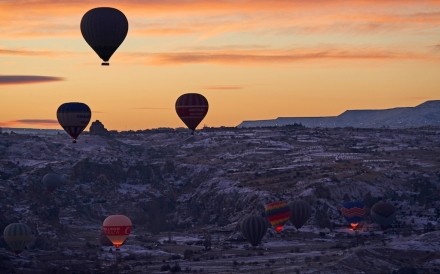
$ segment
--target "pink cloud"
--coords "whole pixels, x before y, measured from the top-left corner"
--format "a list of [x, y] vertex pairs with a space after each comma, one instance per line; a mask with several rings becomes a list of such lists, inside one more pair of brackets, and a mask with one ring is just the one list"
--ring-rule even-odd
[[311, 49], [307, 50], [235, 50], [231, 50], [223, 51], [219, 50], [209, 51], [196, 51], [171, 53], [163, 53], [149, 54], [148, 63], [156, 65], [185, 64], [210, 63], [245, 65], [259, 63], [294, 63], [299, 61], [316, 60], [377, 60], [400, 59], [420, 59], [428, 57], [416, 53], [406, 52], [395, 52], [386, 50], [370, 49], [324, 49], [318, 50]]
[[21, 119], [17, 120], [14, 120], [2, 122], [0, 122], [0, 127], [20, 127], [24, 126], [25, 127], [29, 126], [34, 127], [59, 127], [59, 124], [57, 120], [51, 119]]

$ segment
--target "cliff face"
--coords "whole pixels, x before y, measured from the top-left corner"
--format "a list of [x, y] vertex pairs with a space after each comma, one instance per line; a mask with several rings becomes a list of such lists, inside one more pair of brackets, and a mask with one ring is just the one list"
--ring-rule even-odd
[[367, 128], [408, 128], [428, 126], [440, 126], [440, 100], [433, 100], [421, 104], [415, 107], [404, 107], [380, 110], [348, 110], [337, 116], [331, 117], [281, 117], [272, 120], [252, 121], [244, 121], [237, 127], [255, 127], [278, 126], [292, 125], [298, 123], [308, 127], [344, 127]]

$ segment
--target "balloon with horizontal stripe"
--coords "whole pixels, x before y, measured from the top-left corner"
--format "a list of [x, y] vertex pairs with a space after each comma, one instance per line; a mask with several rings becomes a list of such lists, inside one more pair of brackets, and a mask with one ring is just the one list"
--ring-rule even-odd
[[110, 7], [97, 7], [86, 12], [82, 17], [80, 25], [81, 32], [85, 40], [103, 61], [102, 65], [109, 65], [108, 61], [122, 43], [126, 37], [128, 32], [128, 21], [125, 15], [118, 9]]
[[178, 116], [193, 133], [197, 127], [207, 114], [209, 106], [207, 99], [203, 95], [196, 93], [188, 93], [180, 96], [177, 100], [175, 104], [175, 108]]
[[5, 241], [13, 252], [18, 255], [20, 254], [31, 241], [33, 237], [31, 230], [26, 224], [20, 223], [11, 223], [4, 229], [3, 236]]
[[367, 209], [362, 201], [348, 201], [343, 203], [343, 205], [341, 209], [341, 213], [348, 223], [350, 223], [353, 228], [356, 228], [358, 224], [359, 223], [363, 221], [367, 212]]
[[104, 233], [114, 246], [118, 249], [123, 245], [125, 241], [128, 237], [131, 232], [132, 226], [132, 222], [127, 216], [123, 215], [110, 215], [104, 220], [102, 229]]
[[78, 102], [69, 102], [63, 104], [58, 108], [57, 113], [57, 117], [58, 121], [65, 131], [74, 139], [73, 142], [76, 143], [77, 138], [83, 131], [87, 126], [90, 121], [91, 117], [91, 110], [86, 104]]
[[294, 201], [289, 204], [291, 212], [290, 220], [292, 224], [297, 228], [295, 229], [300, 229], [308, 220], [311, 216], [311, 208], [310, 204], [303, 200], [298, 200]]
[[396, 209], [391, 203], [385, 202], [380, 201], [373, 205], [371, 209], [370, 210], [370, 215], [373, 221], [378, 224], [384, 229], [390, 227], [395, 220], [396, 214]]
[[51, 172], [46, 174], [45, 174], [42, 179], [43, 188], [44, 187], [45, 187], [47, 191], [51, 193], [61, 186], [64, 182], [64, 178], [60, 175], [56, 173]]
[[277, 233], [281, 232], [285, 224], [289, 219], [290, 215], [290, 208], [286, 202], [282, 201], [279, 201], [275, 202], [269, 203], [265, 205], [265, 211], [266, 217], [269, 222], [275, 229]]
[[256, 246], [261, 243], [262, 238], [263, 238], [266, 233], [267, 229], [267, 223], [265, 219], [261, 216], [257, 215], [251, 215], [246, 217], [242, 220], [240, 224], [240, 228], [241, 232], [243, 235], [248, 241], [252, 246]]

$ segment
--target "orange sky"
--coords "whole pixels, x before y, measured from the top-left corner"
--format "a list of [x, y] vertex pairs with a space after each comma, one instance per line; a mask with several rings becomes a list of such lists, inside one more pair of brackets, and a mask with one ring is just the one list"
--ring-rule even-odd
[[[201, 126], [234, 126], [245, 120], [270, 119], [282, 116], [314, 116], [337, 115], [347, 109], [372, 109], [402, 106], [414, 106], [426, 100], [440, 99], [440, 1], [424, 1], [390, 0], [376, 1], [279, 0], [275, 1], [163, 0], [86, 1], [82, 0], [13, 0], [0, 2], [0, 127], [61, 128], [56, 121], [56, 110], [63, 102], [76, 101], [87, 103], [92, 110], [92, 121], [99, 119], [109, 129], [123, 130], [184, 126], [174, 111], [175, 100], [184, 92], [197, 92], [203, 94], [210, 102], [210, 109]], [[128, 17], [129, 29], [127, 37], [110, 61], [110, 67], [100, 67], [101, 61], [83, 39], [79, 27], [82, 14], [96, 6], [110, 6], [120, 9]]]

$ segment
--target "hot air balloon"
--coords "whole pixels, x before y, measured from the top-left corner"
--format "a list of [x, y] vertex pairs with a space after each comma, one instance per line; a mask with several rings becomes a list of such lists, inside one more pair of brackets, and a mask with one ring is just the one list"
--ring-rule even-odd
[[25, 248], [27, 244], [29, 244], [32, 239], [32, 235], [31, 230], [26, 224], [20, 223], [12, 223], [5, 227], [3, 234], [4, 238], [4, 239], [11, 249], [16, 255], [20, 254]]
[[110, 215], [104, 220], [103, 225], [103, 232], [118, 250], [122, 245], [129, 235], [131, 231], [132, 225], [131, 220], [127, 216], [123, 215]]
[[188, 93], [180, 96], [177, 100], [175, 105], [176, 111], [181, 120], [185, 123], [186, 126], [194, 132], [196, 128], [206, 115], [208, 111], [208, 101], [203, 95], [195, 93]]
[[277, 233], [281, 232], [285, 223], [289, 220], [290, 214], [290, 209], [287, 203], [282, 201], [279, 201], [275, 202], [269, 203], [265, 205], [265, 209], [266, 217]]
[[127, 35], [128, 29], [128, 21], [125, 15], [117, 9], [109, 7], [99, 7], [90, 10], [83, 15], [80, 25], [82, 35], [91, 48], [94, 50], [103, 61], [102, 65], [109, 65], [108, 61], [113, 54], [122, 43]]
[[47, 191], [50, 192], [52, 192], [63, 184], [64, 180], [64, 178], [60, 175], [56, 173], [51, 172], [46, 174], [45, 174], [42, 179], [42, 183], [44, 187], [45, 186]]
[[262, 217], [258, 215], [250, 215], [242, 220], [240, 227], [241, 232], [243, 235], [249, 242], [252, 246], [257, 246], [261, 241], [267, 230], [267, 224], [266, 220]]
[[81, 133], [86, 127], [90, 121], [91, 117], [91, 110], [86, 104], [77, 102], [68, 102], [70, 103], [65, 103], [60, 106], [57, 111], [57, 118], [60, 124], [67, 133], [74, 139], [72, 143], [76, 143], [76, 140]]
[[370, 211], [370, 214], [373, 221], [378, 224], [383, 228], [381, 229], [385, 229], [390, 226], [394, 222], [396, 214], [396, 210], [394, 206], [390, 203], [384, 202], [377, 202], [377, 203], [373, 205]]
[[367, 210], [362, 201], [349, 201], [348, 202], [344, 202], [342, 207], [341, 210], [343, 217], [347, 220], [345, 221], [349, 222], [352, 228], [355, 229], [362, 220], [363, 222]]
[[306, 201], [302, 200], [296, 200], [298, 201], [294, 201], [289, 204], [291, 212], [290, 220], [293, 225], [298, 229], [302, 227], [307, 221], [311, 216], [311, 207]]

